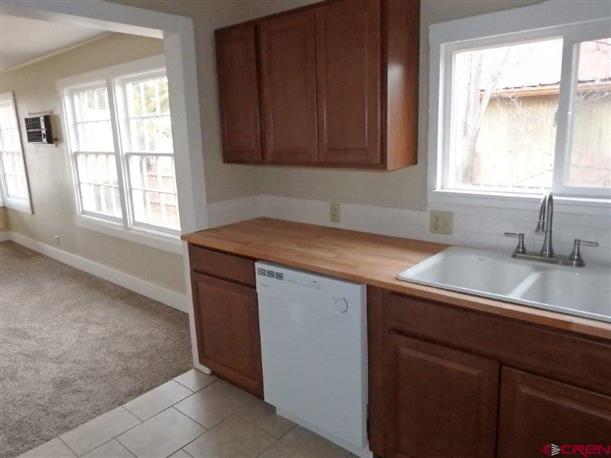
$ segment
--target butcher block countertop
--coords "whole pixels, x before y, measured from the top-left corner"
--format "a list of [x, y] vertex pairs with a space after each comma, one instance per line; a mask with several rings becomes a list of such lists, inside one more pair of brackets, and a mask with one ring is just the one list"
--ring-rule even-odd
[[264, 260], [355, 282], [362, 283], [413, 296], [555, 328], [611, 340], [611, 324], [538, 309], [397, 280], [397, 274], [441, 251], [448, 246], [440, 244], [306, 224], [267, 218], [258, 218], [184, 235], [181, 238], [191, 244], [259, 260]]

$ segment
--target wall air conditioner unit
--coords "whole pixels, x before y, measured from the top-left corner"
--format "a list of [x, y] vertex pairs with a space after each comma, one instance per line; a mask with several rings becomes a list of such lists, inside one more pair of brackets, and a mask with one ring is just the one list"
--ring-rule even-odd
[[26, 117], [25, 122], [27, 139], [28, 143], [43, 144], [53, 144], [54, 142], [51, 125], [51, 115], [47, 114], [45, 115]]

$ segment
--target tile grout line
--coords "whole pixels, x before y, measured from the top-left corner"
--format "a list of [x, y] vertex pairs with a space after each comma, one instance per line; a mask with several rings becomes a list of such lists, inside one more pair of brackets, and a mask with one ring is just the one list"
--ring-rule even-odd
[[[117, 439], [118, 436], [116, 436], [112, 438], [89, 450], [82, 455], [78, 455], [77, 454], [78, 458], [81, 458], [90, 453], [96, 450], [113, 441], [115, 441], [124, 449], [133, 456], [137, 458], [137, 456], [135, 455], [126, 447], [120, 442]], [[130, 430], [127, 430], [123, 432], [126, 432]], [[137, 424], [133, 427], [138, 426]], [[123, 434], [122, 432], [118, 435]]]
[[[290, 420], [286, 419], [286, 420], [291, 421], [292, 424], [293, 422], [293, 426], [279, 437], [278, 438], [274, 435], [260, 427], [256, 424], [255, 423], [236, 412], [231, 415], [234, 415], [240, 418], [246, 422], [250, 425], [254, 427], [258, 430], [265, 433], [271, 437], [275, 439], [275, 441], [278, 441], [291, 431], [298, 425]], [[281, 416], [274, 412], [274, 415], [278, 416], [282, 418], [286, 418]]]
[[[215, 376], [216, 378], [215, 380], [203, 387], [198, 390], [195, 391], [193, 390], [189, 387], [179, 382], [178, 380], [172, 379], [174, 381], [180, 385], [188, 389], [193, 393], [191, 394], [199, 393], [199, 392], [204, 390], [210, 386], [215, 383], [219, 380], [219, 378]], [[179, 402], [181, 401], [176, 402], [178, 403]], [[176, 403], [175, 404], [172, 405], [175, 405]]]
[[190, 397], [194, 394], [204, 390], [206, 388], [216, 382], [213, 382], [205, 387], [195, 392], [173, 379], [172, 379], [167, 382], [164, 382], [162, 385], [173, 381], [182, 387], [190, 391], [186, 396], [179, 399], [169, 406], [164, 408], [160, 411], [145, 419], [142, 419], [137, 415], [126, 407], [126, 404], [134, 400], [151, 392], [160, 386], [156, 387], [141, 395], [119, 406], [122, 407], [141, 422], [147, 421], [160, 413]]
[[[61, 443], [63, 443], [68, 449], [70, 451], [75, 455], [73, 456], [79, 457], [79, 456], [64, 440], [60, 437], [62, 436], [57, 436], [57, 437]], [[51, 440], [53, 440], [52, 438]], [[48, 440], [47, 442], [49, 442]]]

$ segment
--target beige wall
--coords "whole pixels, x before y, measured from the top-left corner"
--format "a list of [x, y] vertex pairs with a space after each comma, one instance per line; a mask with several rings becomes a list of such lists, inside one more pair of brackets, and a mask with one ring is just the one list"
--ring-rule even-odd
[[57, 247], [54, 235], [59, 235], [59, 248], [120, 270], [158, 285], [184, 293], [185, 287], [182, 257], [162, 251], [77, 227], [75, 223], [75, 211], [69, 161], [63, 136], [63, 124], [61, 104], [55, 81], [68, 76], [163, 53], [161, 40], [117, 34], [113, 34], [88, 44], [11, 72], [0, 75], [0, 92], [14, 90], [19, 120], [29, 112], [53, 110], [54, 116], [54, 135], [60, 138], [58, 146], [36, 146], [23, 142], [34, 214], [30, 215], [12, 210], [8, 211], [10, 230]]
[[0, 207], [0, 231], [4, 231], [9, 229], [9, 225], [8, 218], [6, 210], [6, 208], [2, 207]]

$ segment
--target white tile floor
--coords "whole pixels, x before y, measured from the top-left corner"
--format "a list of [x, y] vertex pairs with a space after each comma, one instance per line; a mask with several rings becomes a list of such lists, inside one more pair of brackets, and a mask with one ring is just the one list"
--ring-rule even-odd
[[155, 458], [159, 457], [192, 458], [343, 458], [351, 456], [347, 451], [275, 414], [273, 407], [253, 396], [215, 377], [191, 370], [125, 404], [90, 421], [22, 455], [28, 458], [73, 458], [77, 457], [98, 458]]

